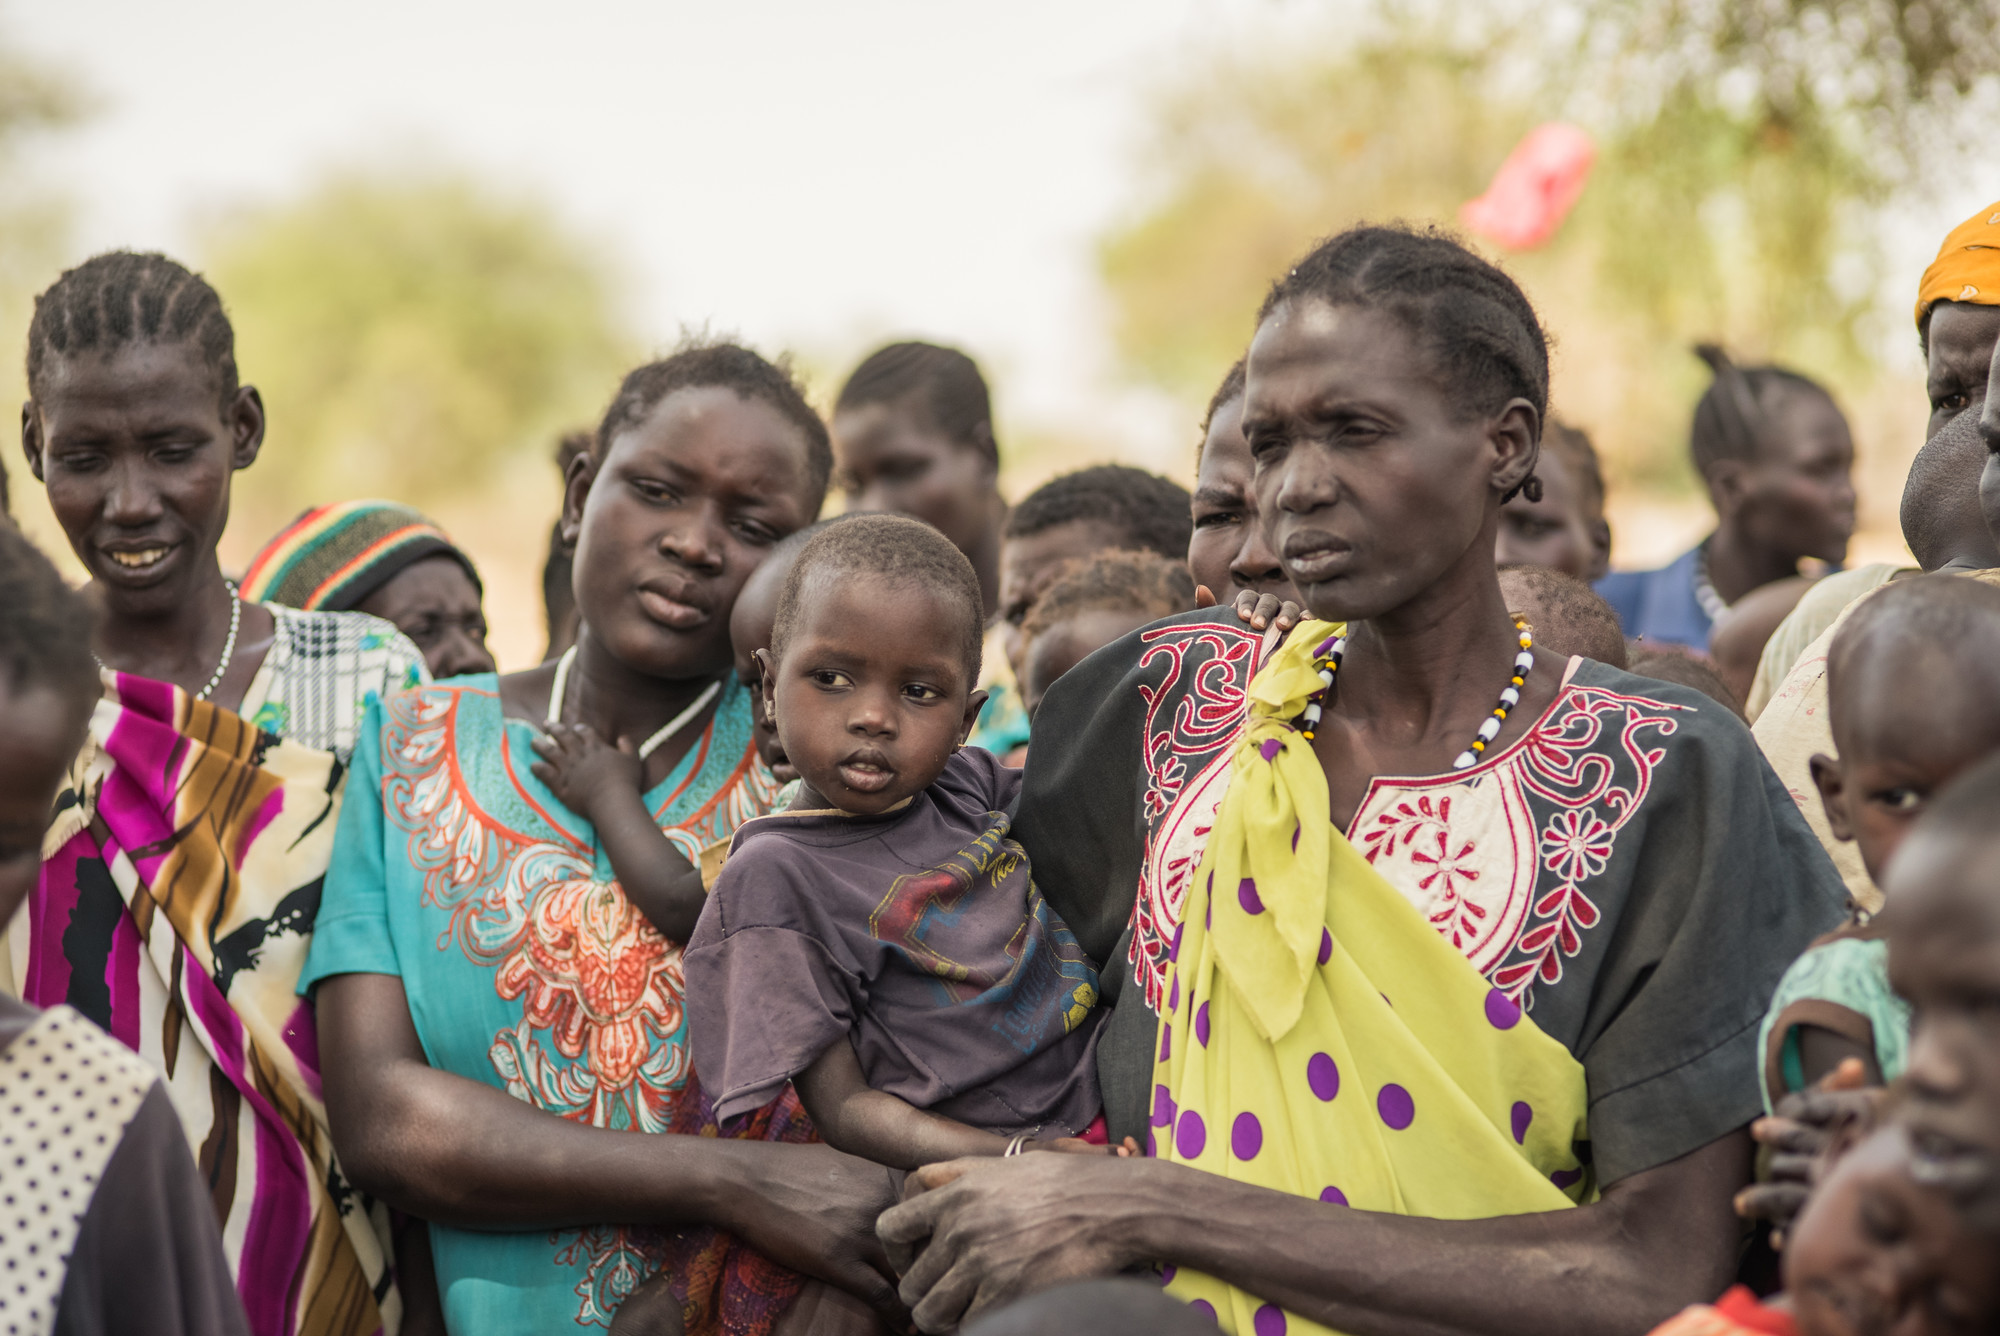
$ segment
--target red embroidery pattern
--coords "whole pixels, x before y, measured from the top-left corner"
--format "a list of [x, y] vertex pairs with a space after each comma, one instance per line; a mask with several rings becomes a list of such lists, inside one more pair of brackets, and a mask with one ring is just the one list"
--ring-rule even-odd
[[1261, 660], [1262, 635], [1222, 624], [1165, 627], [1148, 633], [1139, 666], [1166, 665], [1159, 684], [1138, 686], [1147, 707], [1144, 726], [1146, 780], [1141, 811], [1149, 828], [1132, 922], [1131, 962], [1150, 1006], [1160, 1010], [1165, 990], [1165, 968], [1186, 895], [1226, 784], [1231, 747], [1246, 721], [1246, 688]]

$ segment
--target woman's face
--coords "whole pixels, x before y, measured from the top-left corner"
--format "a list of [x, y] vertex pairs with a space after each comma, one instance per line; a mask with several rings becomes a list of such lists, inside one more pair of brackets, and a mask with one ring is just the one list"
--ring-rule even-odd
[[805, 440], [797, 427], [769, 405], [740, 397], [727, 387], [702, 387], [669, 393], [642, 421], [618, 433], [595, 468], [586, 458], [572, 467], [563, 522], [575, 540], [574, 589], [584, 631], [628, 668], [665, 680], [716, 676], [732, 668], [729, 616], [745, 580], [779, 539], [811, 522], [812, 485]]
[[1259, 522], [1259, 513], [1252, 485], [1254, 472], [1249, 446], [1242, 429], [1244, 401], [1240, 396], [1221, 405], [1212, 417], [1202, 450], [1192, 502], [1193, 527], [1186, 562], [1196, 583], [1207, 587], [1220, 605], [1230, 605], [1243, 590], [1294, 600], [1298, 597]]
[[1927, 330], [1927, 392], [1931, 411], [1925, 439], [1932, 437], [1961, 412], [1980, 409], [1988, 396], [1989, 369], [2000, 333], [2000, 306], [1985, 306], [1941, 301], [1931, 309]]
[[439, 681], [458, 675], [493, 672], [496, 666], [486, 644], [487, 624], [484, 617], [480, 589], [457, 559], [440, 552], [411, 563], [356, 605], [356, 609], [391, 622], [409, 638], [423, 654], [432, 677]]
[[52, 360], [43, 370], [36, 396], [23, 408], [23, 446], [32, 472], [46, 484], [48, 500], [76, 555], [90, 573], [113, 618], [158, 618], [191, 601], [217, 573], [215, 550], [228, 520], [231, 474], [255, 461], [264, 433], [263, 409], [256, 391], [244, 386], [224, 405], [215, 376], [193, 343], [132, 343], [107, 353], [81, 353]]
[[862, 404], [836, 413], [832, 425], [842, 487], [850, 510], [905, 514], [931, 524], [969, 556], [994, 537], [996, 470], [991, 460], [975, 446], [954, 440], [934, 427], [914, 397], [891, 402]]
[[1802, 1331], [1838, 1336], [1937, 1336], [1990, 1331], [2000, 1293], [1994, 1266], [1994, 1244], [1969, 1227], [1945, 1191], [1918, 1183], [1909, 1133], [1897, 1124], [1877, 1132], [1842, 1156], [1813, 1194], [1787, 1239], [1784, 1255], [1785, 1286]]
[[1255, 465], [1254, 495], [1271, 543], [1314, 617], [1329, 620], [1372, 619], [1406, 604], [1469, 560], [1491, 577], [1499, 496], [1523, 479], [1535, 463], [1538, 424], [1533, 406], [1513, 400], [1495, 416], [1459, 421], [1429, 364], [1400, 320], [1385, 313], [1306, 300], [1283, 305], [1261, 324], [1250, 352], [1244, 428]]
[[1761, 548], [1795, 557], [1812, 557], [1832, 563], [1843, 561], [1855, 522], [1855, 495], [1851, 478], [1854, 448], [1846, 419], [1827, 396], [1808, 390], [1786, 389], [1773, 408], [1771, 438], [1745, 470], [1730, 512], [1745, 535]]
[[1524, 495], [1516, 495], [1501, 507], [1495, 562], [1499, 566], [1528, 565], [1552, 568], [1590, 583], [1602, 577], [1608, 569], [1609, 531], [1601, 515], [1593, 517], [1583, 511], [1581, 490], [1561, 457], [1546, 449], [1540, 456], [1534, 472], [1541, 483], [1542, 499], [1532, 502]]

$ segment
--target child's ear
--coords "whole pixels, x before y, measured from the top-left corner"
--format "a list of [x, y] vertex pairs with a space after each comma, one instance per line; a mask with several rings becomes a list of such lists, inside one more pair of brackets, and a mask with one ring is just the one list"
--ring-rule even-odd
[[1813, 780], [1819, 791], [1831, 832], [1838, 841], [1849, 841], [1855, 838], [1848, 810], [1848, 794], [1840, 765], [1835, 759], [1824, 754], [1815, 754], [1810, 759], [1809, 764]]
[[775, 664], [769, 649], [753, 650], [752, 658], [757, 670], [757, 680], [756, 689], [768, 717], [775, 717]]
[[980, 712], [989, 697], [989, 691], [982, 689], [970, 693], [963, 718], [960, 742], [961, 747], [967, 742], [975, 726]]
[[22, 447], [31, 472], [37, 481], [45, 481], [43, 471], [43, 451], [42, 428], [35, 402], [31, 399], [23, 403], [21, 419], [22, 423]]

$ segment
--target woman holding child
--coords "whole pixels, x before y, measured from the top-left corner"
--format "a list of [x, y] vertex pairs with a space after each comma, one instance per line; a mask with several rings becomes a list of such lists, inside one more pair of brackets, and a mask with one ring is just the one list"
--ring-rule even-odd
[[[628, 376], [592, 445], [570, 468], [562, 526], [575, 543], [576, 645], [555, 664], [420, 689], [376, 707], [363, 731], [304, 988], [315, 988], [331, 1121], [343, 1161], [356, 1181], [429, 1221], [447, 1320], [454, 1331], [538, 1333], [610, 1324], [629, 1294], [670, 1256], [672, 1230], [697, 1225], [725, 1228], [783, 1264], [889, 1300], [868, 1225], [889, 1198], [887, 1171], [821, 1148], [720, 1140], [690, 1090], [679, 927], [664, 935], [653, 922], [692, 923], [698, 854], [771, 805], [777, 784], [756, 760], [750, 692], [731, 670], [730, 611], [747, 578], [779, 540], [816, 518], [832, 463], [825, 429], [785, 372], [746, 350], [722, 344], [685, 350]], [[715, 1242], [671, 1278], [694, 1326], [724, 1307], [749, 1330], [770, 1330], [799, 1291], [792, 1273]], [[731, 1132], [781, 1142], [808, 1136], [789, 1097]], [[614, 867], [673, 865], [643, 893]]]
[[1501, 503], [1531, 482], [1548, 401], [1546, 344], [1531, 307], [1510, 279], [1447, 239], [1391, 229], [1359, 229], [1322, 244], [1272, 289], [1250, 350], [1244, 416], [1259, 514], [1312, 620], [1281, 641], [1201, 613], [1143, 631], [1065, 676], [1044, 701], [1015, 829], [1051, 905], [1107, 970], [1099, 1065], [1111, 1137], [1147, 1137], [1151, 1157], [966, 1160], [920, 1169], [880, 1231], [906, 1269], [901, 1292], [926, 1331], [1063, 1278], [1163, 1263], [1170, 1293], [1211, 1309], [1230, 1332], [1631, 1331], [1723, 1290], [1741, 1239], [1729, 1198], [1750, 1176], [1749, 1122], [1759, 1111], [1756, 1035], [1764, 1003], [1789, 960], [1841, 916], [1839, 881], [1737, 718], [1690, 691], [1536, 649], [1499, 594], [1492, 556]]

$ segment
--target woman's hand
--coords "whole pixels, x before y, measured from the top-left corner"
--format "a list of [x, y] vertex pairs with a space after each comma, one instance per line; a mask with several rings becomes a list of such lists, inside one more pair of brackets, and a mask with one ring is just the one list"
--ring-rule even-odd
[[[1280, 631], [1289, 631], [1300, 622], [1303, 610], [1300, 604], [1269, 594], [1260, 595], [1250, 590], [1239, 591], [1233, 606], [1240, 620], [1249, 623], [1254, 629], [1261, 630], [1275, 624]], [[1216, 607], [1216, 595], [1205, 585], [1196, 585], [1196, 608]]]
[[756, 1152], [737, 1165], [741, 1190], [731, 1193], [725, 1217], [715, 1222], [782, 1266], [825, 1281], [865, 1301], [897, 1332], [909, 1329], [909, 1315], [899, 1297], [888, 1257], [876, 1236], [875, 1222], [896, 1200], [896, 1173], [882, 1166], [841, 1153], [827, 1146], [714, 1141], [711, 1145], [751, 1147]]
[[546, 724], [544, 733], [530, 744], [539, 760], [531, 765], [531, 772], [574, 812], [596, 821], [607, 799], [638, 796], [642, 790], [643, 763], [630, 739], [622, 739], [614, 746], [603, 739], [588, 725], [557, 722]]
[[1111, 1158], [1043, 1154], [1001, 1159], [969, 1159], [928, 1166], [909, 1175], [902, 1203], [882, 1216], [876, 1228], [902, 1278], [899, 1292], [923, 1332], [949, 1332], [987, 1308], [1065, 1281], [1110, 1275], [1146, 1258], [1127, 1226], [1148, 1210], [1173, 1210], [1171, 1202], [1142, 1203], [1151, 1162]]

